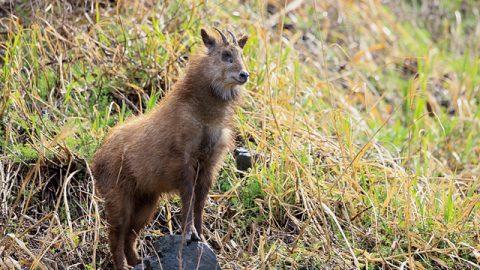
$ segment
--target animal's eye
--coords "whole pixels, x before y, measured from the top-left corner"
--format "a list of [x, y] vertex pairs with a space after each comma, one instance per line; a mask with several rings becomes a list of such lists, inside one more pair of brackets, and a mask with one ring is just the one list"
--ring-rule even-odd
[[230, 52], [228, 51], [224, 51], [222, 54], [222, 60], [226, 62], [233, 63], [233, 58]]

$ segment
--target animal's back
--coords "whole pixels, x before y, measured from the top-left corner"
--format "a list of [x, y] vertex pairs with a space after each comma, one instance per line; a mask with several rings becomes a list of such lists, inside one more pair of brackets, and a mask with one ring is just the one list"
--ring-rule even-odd
[[175, 165], [180, 165], [181, 154], [175, 155], [175, 152], [183, 152], [185, 147], [192, 147], [192, 142], [183, 138], [185, 134], [191, 134], [195, 129], [188, 112], [181, 104], [167, 97], [151, 112], [128, 120], [124, 123], [113, 128], [105, 141], [95, 155], [92, 164], [92, 170], [97, 188], [102, 195], [118, 187], [125, 187], [130, 191], [152, 191], [152, 186], [161, 191], [169, 191], [175, 188], [174, 178], [173, 174], [177, 172]]

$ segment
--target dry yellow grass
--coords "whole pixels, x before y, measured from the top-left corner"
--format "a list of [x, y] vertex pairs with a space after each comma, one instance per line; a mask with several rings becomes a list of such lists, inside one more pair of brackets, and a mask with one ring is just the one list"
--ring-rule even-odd
[[[231, 156], [211, 194], [206, 215], [206, 236], [225, 269], [398, 269], [478, 269], [480, 265], [480, 213], [479, 116], [480, 112], [479, 5], [473, 1], [426, 1], [419, 5], [415, 0], [383, 4], [378, 1], [303, 1], [253, 2], [136, 1], [113, 4], [107, 1], [62, 3], [62, 1], [16, 1], [13, 14], [0, 18], [0, 89], [0, 269], [108, 269], [110, 265], [101, 206], [96, 203], [88, 164], [91, 156], [111, 126], [127, 117], [150, 109], [182, 72], [188, 55], [199, 47], [199, 27], [214, 25], [248, 33], [251, 37], [245, 51], [252, 80], [248, 85], [244, 105], [237, 111], [238, 143], [263, 156], [246, 175], [238, 174]], [[144, 255], [152, 251], [150, 236], [178, 232], [178, 200], [161, 202], [155, 221], [142, 236], [141, 250]]]

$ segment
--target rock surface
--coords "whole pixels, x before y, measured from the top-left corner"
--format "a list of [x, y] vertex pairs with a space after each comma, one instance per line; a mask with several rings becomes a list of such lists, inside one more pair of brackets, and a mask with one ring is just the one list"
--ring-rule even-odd
[[241, 147], [239, 147], [234, 150], [234, 156], [236, 161], [237, 169], [241, 171], [247, 171], [250, 167], [251, 169], [253, 161], [251, 153], [245, 148]]
[[[182, 235], [169, 235], [160, 238], [154, 242], [154, 248], [158, 255], [154, 254], [144, 259], [141, 264], [137, 265], [133, 270], [172, 270], [179, 269], [179, 255], [180, 247], [182, 247]], [[209, 246], [202, 242], [192, 242], [188, 244], [184, 243], [181, 255], [183, 263], [182, 264], [182, 270], [191, 270], [195, 269], [202, 270], [219, 270], [221, 269], [219, 265], [215, 254]]]

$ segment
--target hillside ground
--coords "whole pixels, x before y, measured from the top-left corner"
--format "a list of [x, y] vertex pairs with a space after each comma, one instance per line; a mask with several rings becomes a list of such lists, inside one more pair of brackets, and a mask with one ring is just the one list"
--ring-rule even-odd
[[[206, 209], [205, 234], [207, 242], [216, 250], [223, 269], [480, 269], [480, 85], [480, 6], [477, 1], [372, 1], [323, 0], [325, 1], [40, 1], [3, 1], [0, 5], [0, 269], [109, 269], [111, 265], [107, 244], [102, 204], [96, 201], [89, 165], [92, 156], [112, 126], [126, 120], [129, 116], [148, 112], [183, 73], [190, 54], [201, 49], [200, 28], [215, 26], [249, 34], [250, 38], [244, 52], [251, 79], [247, 85], [242, 106], [236, 110], [236, 143], [261, 156], [247, 173], [238, 173], [231, 153], [211, 192]], [[172, 196], [160, 204], [154, 221], [141, 236], [141, 255], [150, 254], [153, 237], [179, 232], [179, 198]]]

